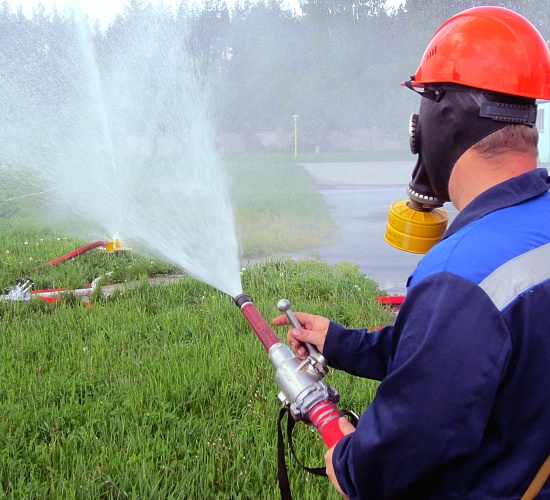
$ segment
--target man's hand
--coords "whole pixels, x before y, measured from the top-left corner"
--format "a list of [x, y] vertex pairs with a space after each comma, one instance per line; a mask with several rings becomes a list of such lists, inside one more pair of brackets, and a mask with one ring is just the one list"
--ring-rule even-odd
[[[341, 489], [337, 480], [334, 470], [332, 460], [335, 445], [326, 452], [324, 457], [326, 464], [326, 471], [327, 475], [331, 480], [333, 484], [342, 497], [347, 499], [348, 497]], [[352, 423], [348, 421], [345, 417], [340, 417], [339, 421], [339, 425], [340, 429], [345, 436], [354, 432], [355, 432], [355, 428]]]
[[[305, 342], [314, 345], [322, 353], [330, 321], [325, 317], [298, 312], [294, 314], [302, 326], [303, 325], [302, 329], [291, 327], [288, 333], [287, 339], [289, 343], [293, 348], [297, 356], [302, 359], [306, 358], [308, 354], [306, 349], [302, 343]], [[285, 314], [272, 319], [275, 326], [289, 325], [290, 322]]]

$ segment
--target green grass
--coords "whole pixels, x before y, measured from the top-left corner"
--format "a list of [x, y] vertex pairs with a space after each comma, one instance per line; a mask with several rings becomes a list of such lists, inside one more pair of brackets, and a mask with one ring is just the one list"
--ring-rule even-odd
[[[107, 298], [96, 297], [92, 309], [72, 299], [53, 305], [37, 301], [0, 304], [1, 349], [3, 361], [0, 367], [0, 480], [5, 496], [45, 498], [95, 498], [103, 496], [121, 498], [277, 498], [276, 467], [276, 418], [279, 406], [272, 367], [264, 350], [230, 298], [190, 278], [183, 278], [175, 283], [150, 285], [145, 280], [138, 287], [118, 292]], [[278, 313], [274, 304], [283, 296], [292, 299], [295, 308], [329, 316], [347, 324], [377, 325], [389, 319], [372, 298], [379, 290], [351, 265], [330, 266], [320, 263], [284, 260], [261, 263], [243, 272], [243, 286], [268, 321]], [[341, 406], [360, 412], [374, 394], [375, 384], [331, 371], [327, 380], [342, 392]], [[335, 498], [326, 480], [312, 476], [289, 464], [292, 488], [298, 498]], [[318, 437], [300, 426], [296, 432], [296, 446], [301, 459], [311, 466], [322, 464], [323, 446]]]
[[336, 232], [335, 226], [330, 217], [322, 195], [317, 191], [313, 177], [301, 166], [289, 161], [285, 162], [268, 155], [242, 158], [225, 162], [231, 177], [231, 187], [244, 253], [248, 257], [260, 257], [270, 256], [283, 250], [292, 251], [313, 248], [328, 244], [334, 239]]
[[[38, 300], [0, 304], [0, 422], [0, 483], [6, 497], [57, 498], [277, 498], [276, 465], [276, 419], [279, 406], [272, 368], [265, 352], [230, 297], [185, 276], [175, 283], [150, 285], [144, 279], [138, 287], [121, 290], [108, 297], [95, 296], [93, 308], [72, 299], [49, 305]], [[258, 264], [243, 271], [243, 287], [267, 320], [277, 315], [276, 300], [287, 296], [297, 309], [325, 315], [350, 325], [377, 325], [388, 320], [387, 313], [379, 308], [373, 298], [380, 291], [351, 265], [329, 266], [321, 263], [278, 260]], [[327, 380], [342, 392], [341, 407], [361, 412], [374, 393], [376, 384], [331, 371]], [[299, 498], [336, 498], [326, 479], [313, 477], [289, 462], [292, 489]], [[324, 447], [319, 438], [300, 425], [296, 432], [296, 447], [302, 460], [311, 466], [321, 465]], [[286, 328], [278, 332], [284, 339]]]
[[[259, 341], [231, 298], [186, 275], [171, 283], [150, 284], [148, 278], [179, 271], [165, 262], [129, 253], [109, 256], [96, 249], [55, 266], [44, 265], [84, 243], [31, 221], [24, 201], [10, 204], [0, 217], [0, 285], [11, 287], [17, 278], [31, 276], [38, 288], [81, 288], [100, 275], [104, 284], [137, 282], [137, 286], [120, 288], [108, 297], [97, 292], [92, 295], [92, 307], [70, 294], [54, 305], [33, 298], [30, 302], [0, 301], [0, 498], [57, 498], [70, 499], [121, 498], [234, 499], [279, 498], [276, 468], [276, 421], [280, 405], [272, 367]], [[377, 286], [350, 264], [331, 266], [315, 261], [296, 262], [285, 259], [265, 259], [242, 271], [242, 286], [267, 321], [279, 314], [275, 304], [281, 298], [289, 298], [294, 309], [323, 315], [349, 326], [376, 326], [391, 321], [391, 315], [376, 304]], [[376, 383], [331, 371], [326, 380], [341, 391], [340, 407], [360, 413], [375, 394]], [[327, 479], [314, 477], [287, 459], [293, 497], [314, 500], [339, 498]], [[299, 425], [295, 431], [295, 445], [300, 459], [308, 466], [323, 465], [324, 444], [310, 428]], [[281, 211], [280, 228], [284, 236], [286, 214]], [[286, 327], [276, 331], [284, 340]], [[250, 180], [254, 175], [241, 164]], [[287, 195], [281, 202], [293, 204]]]

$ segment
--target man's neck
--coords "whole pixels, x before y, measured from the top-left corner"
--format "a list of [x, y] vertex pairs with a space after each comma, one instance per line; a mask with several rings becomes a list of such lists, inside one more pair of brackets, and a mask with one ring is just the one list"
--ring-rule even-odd
[[537, 167], [536, 157], [527, 153], [513, 152], [498, 156], [493, 159], [488, 160], [470, 149], [461, 156], [453, 168], [449, 182], [449, 191], [452, 203], [459, 211], [464, 209], [472, 200], [487, 190], [498, 184], [532, 170]]

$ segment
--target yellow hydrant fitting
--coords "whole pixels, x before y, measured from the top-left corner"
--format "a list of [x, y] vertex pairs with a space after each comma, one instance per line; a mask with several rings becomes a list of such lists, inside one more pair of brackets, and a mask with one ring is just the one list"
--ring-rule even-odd
[[444, 209], [440, 208], [422, 211], [411, 208], [409, 200], [397, 201], [391, 205], [390, 209], [386, 231], [384, 238], [393, 247], [413, 253], [424, 254], [428, 252], [430, 248], [440, 241], [446, 231], [448, 220], [448, 214]]
[[118, 238], [113, 239], [115, 240], [110, 241], [109, 240], [105, 246], [105, 251], [108, 253], [122, 251], [129, 250], [122, 246]]

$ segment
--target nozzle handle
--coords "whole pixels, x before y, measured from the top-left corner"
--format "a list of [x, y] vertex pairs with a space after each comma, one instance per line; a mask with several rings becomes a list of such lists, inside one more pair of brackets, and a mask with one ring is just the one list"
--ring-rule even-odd
[[282, 312], [284, 312], [293, 327], [302, 329], [302, 326], [290, 308], [290, 301], [287, 299], [281, 299], [277, 304], [277, 308]]
[[[315, 362], [314, 366], [325, 376], [328, 372], [327, 364], [326, 360], [317, 347], [310, 343], [302, 342], [309, 355]], [[287, 316], [292, 326], [299, 329], [303, 328], [301, 324], [290, 308], [290, 301], [287, 299], [281, 299], [277, 304], [277, 308]]]

